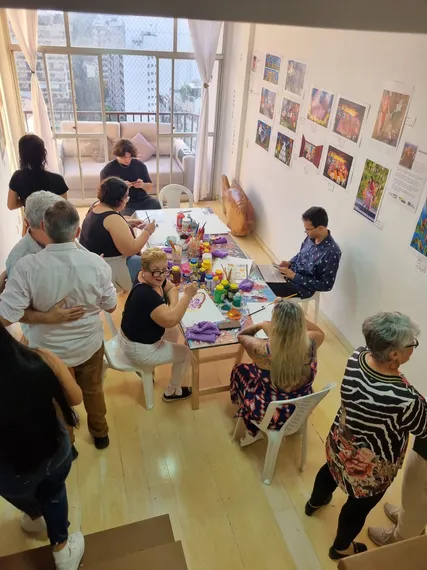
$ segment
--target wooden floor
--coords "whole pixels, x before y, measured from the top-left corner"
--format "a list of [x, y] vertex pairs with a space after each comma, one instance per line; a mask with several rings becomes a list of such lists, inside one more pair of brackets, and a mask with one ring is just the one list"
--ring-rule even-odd
[[[229, 440], [234, 424], [232, 407], [227, 393], [202, 398], [200, 409], [193, 412], [190, 401], [166, 405], [160, 399], [167, 382], [170, 366], [156, 368], [155, 408], [148, 412], [144, 409], [141, 383], [137, 375], [108, 371], [105, 384], [111, 444], [107, 451], [96, 451], [86, 428], [84, 408], [79, 408], [83, 424], [77, 434], [78, 460], [74, 462], [68, 482], [71, 530], [81, 527], [85, 534], [95, 532], [164, 513], [170, 514], [176, 539], [183, 541], [189, 570], [256, 570], [271, 568], [309, 570], [332, 569], [337, 566], [326, 556], [335, 533], [338, 514], [346, 496], [340, 491], [336, 492], [332, 503], [311, 519], [304, 515], [304, 505], [309, 496], [317, 470], [325, 462], [324, 441], [339, 404], [339, 388], [324, 400], [310, 417], [308, 461], [304, 474], [298, 471], [300, 445], [299, 436], [291, 437], [281, 448], [272, 486], [261, 484], [260, 477], [266, 446], [263, 440], [244, 450]], [[315, 385], [318, 390], [329, 382], [340, 382], [347, 357], [344, 347], [327, 327], [326, 339], [319, 352], [319, 370]], [[20, 532], [20, 515], [13, 507], [0, 500], [0, 556], [40, 545]], [[219, 359], [215, 364], [201, 366], [201, 385], [205, 387], [228, 382], [231, 362]], [[268, 257], [255, 240], [250, 237], [239, 240], [244, 250], [258, 263], [269, 262]], [[389, 525], [380, 504], [369, 518], [367, 523]], [[388, 492], [386, 499], [399, 503], [400, 477]], [[367, 524], [360, 537], [373, 548], [366, 534]], [[121, 311], [117, 310], [114, 319], [119, 323]], [[213, 206], [220, 213], [219, 203]]]

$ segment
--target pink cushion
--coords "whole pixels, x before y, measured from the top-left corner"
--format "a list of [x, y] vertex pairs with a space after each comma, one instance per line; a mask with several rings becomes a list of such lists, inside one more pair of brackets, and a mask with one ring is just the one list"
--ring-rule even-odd
[[152, 144], [140, 133], [138, 133], [130, 140], [137, 149], [137, 158], [144, 162], [151, 158], [156, 151]]

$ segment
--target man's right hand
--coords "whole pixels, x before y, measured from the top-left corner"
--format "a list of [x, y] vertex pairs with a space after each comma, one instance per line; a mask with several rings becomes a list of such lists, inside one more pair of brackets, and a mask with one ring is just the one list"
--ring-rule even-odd
[[66, 322], [70, 322], [78, 320], [84, 316], [85, 312], [83, 307], [79, 306], [73, 307], [68, 309], [64, 308], [66, 303], [65, 298], [54, 305], [46, 314], [48, 318], [50, 324], [56, 324]]
[[290, 266], [290, 262], [288, 261], [282, 261], [279, 266], [281, 268], [289, 268]]
[[198, 284], [197, 282], [193, 282], [191, 283], [186, 285], [184, 289], [184, 294], [191, 299], [195, 296], [198, 290]]

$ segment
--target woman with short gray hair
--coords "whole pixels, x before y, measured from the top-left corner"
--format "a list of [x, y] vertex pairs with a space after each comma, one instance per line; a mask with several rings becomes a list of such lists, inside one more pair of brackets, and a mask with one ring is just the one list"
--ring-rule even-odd
[[349, 357], [341, 388], [341, 405], [327, 438], [326, 451], [327, 461], [317, 474], [312, 494], [305, 508], [306, 515], [310, 516], [321, 507], [331, 502], [333, 493], [338, 486], [348, 495], [347, 501], [341, 510], [336, 538], [328, 554], [333, 559], [339, 559], [368, 549], [365, 544], [353, 541], [362, 529], [367, 515], [382, 498], [402, 466], [410, 434], [427, 437], [427, 408], [425, 400], [408, 382], [400, 371], [400, 366], [407, 362], [418, 345], [419, 328], [409, 317], [398, 312], [382, 312], [366, 319], [362, 326], [366, 347], [359, 348]]

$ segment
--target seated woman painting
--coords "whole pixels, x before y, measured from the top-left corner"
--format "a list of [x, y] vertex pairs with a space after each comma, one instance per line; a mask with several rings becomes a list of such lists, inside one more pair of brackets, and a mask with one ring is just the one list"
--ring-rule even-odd
[[367, 318], [361, 327], [367, 345], [355, 350], [348, 361], [341, 387], [341, 404], [326, 441], [326, 461], [317, 474], [311, 496], [305, 507], [305, 514], [310, 516], [332, 501], [334, 491], [339, 487], [348, 497], [340, 512], [335, 540], [329, 550], [330, 559], [340, 559], [368, 549], [362, 542], [354, 542], [364, 525], [367, 516], [382, 498], [402, 467], [410, 433], [421, 438], [427, 437], [427, 406], [424, 397], [413, 388], [400, 371], [400, 367], [410, 359], [418, 343], [419, 328], [409, 317], [397, 312], [384, 312]]
[[[131, 290], [132, 286], [141, 267], [140, 251], [146, 244], [150, 236], [155, 231], [155, 222], [145, 223], [138, 220], [125, 219], [121, 213], [128, 201], [128, 186], [124, 181], [118, 178], [111, 177], [103, 181], [99, 187], [97, 196], [99, 201], [89, 211], [83, 223], [79, 242], [88, 250], [102, 256], [112, 269], [112, 281], [115, 286], [127, 292]], [[142, 230], [141, 236], [135, 237], [132, 227], [137, 227]]]
[[168, 280], [168, 274], [167, 257], [163, 250], [156, 248], [145, 249], [142, 255], [142, 269], [138, 275], [137, 282], [130, 293], [125, 305], [121, 326], [120, 347], [127, 358], [141, 367], [153, 367], [164, 364], [172, 363], [172, 372], [169, 384], [163, 396], [163, 401], [167, 403], [191, 397], [191, 388], [181, 387], [190, 364], [190, 350], [186, 345], [177, 343], [179, 332], [177, 326], [186, 312], [191, 300], [197, 292], [197, 283], [191, 283], [184, 288], [184, 293], [179, 300], [177, 287]]
[[[238, 339], [254, 362], [250, 364], [241, 363], [235, 366], [232, 371], [230, 392], [232, 402], [240, 406], [235, 417], [243, 417], [246, 427], [246, 435], [241, 441], [242, 446], [250, 444], [262, 438], [262, 434], [251, 421], [261, 422], [270, 402], [277, 400], [286, 400], [311, 394], [317, 366], [316, 355], [317, 349], [324, 341], [324, 334], [320, 328], [306, 319], [300, 305], [287, 301], [279, 301], [274, 308], [272, 321], [249, 326], [240, 332]], [[287, 406], [282, 408], [274, 415], [269, 427], [279, 430], [294, 411], [294, 406]], [[263, 339], [255, 337], [256, 333], [262, 329], [269, 338]]]

